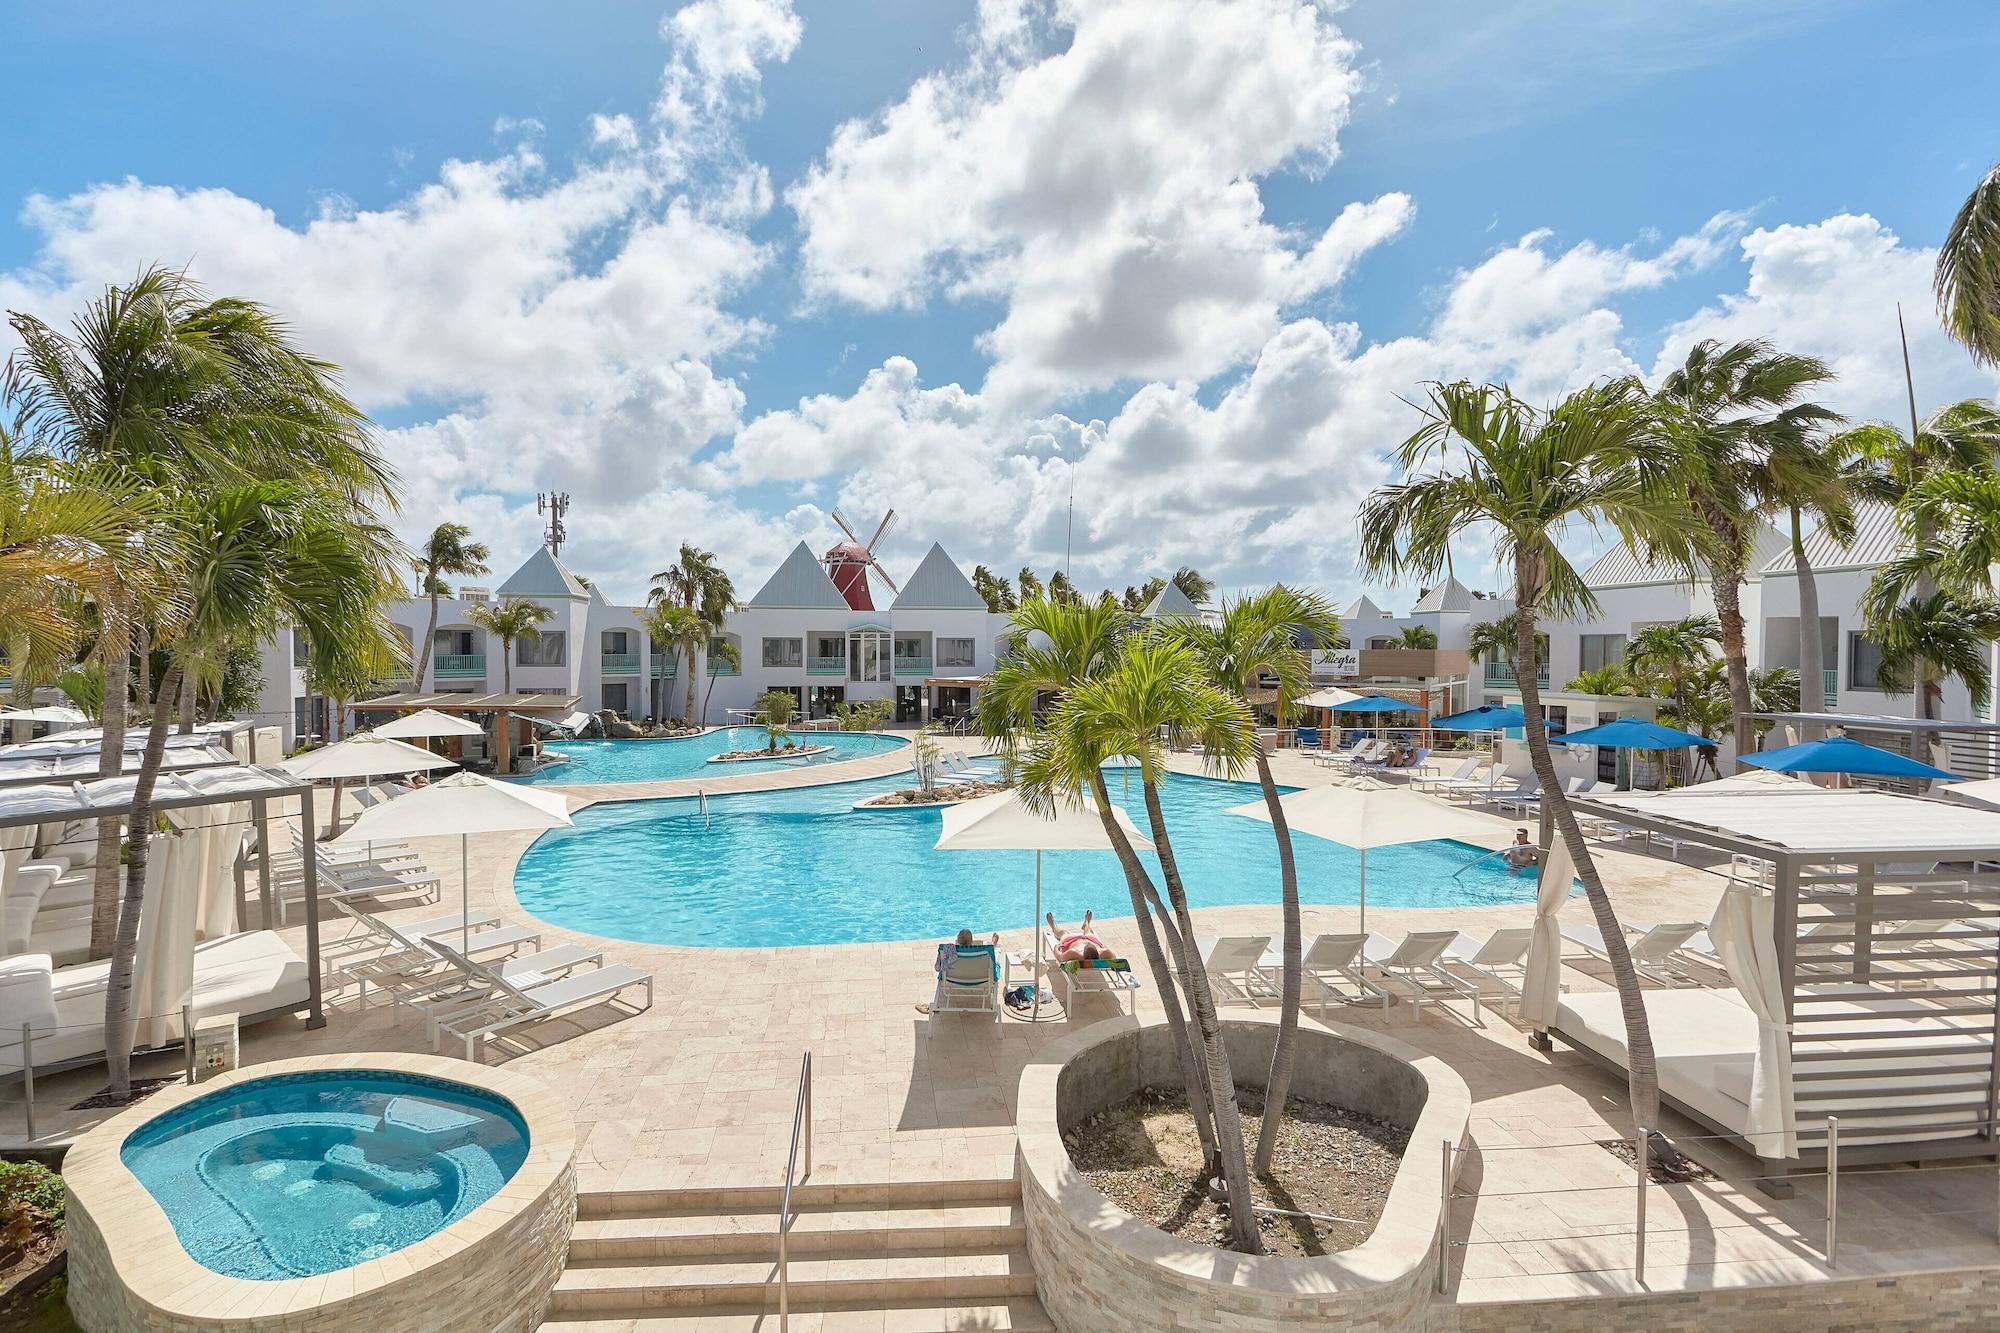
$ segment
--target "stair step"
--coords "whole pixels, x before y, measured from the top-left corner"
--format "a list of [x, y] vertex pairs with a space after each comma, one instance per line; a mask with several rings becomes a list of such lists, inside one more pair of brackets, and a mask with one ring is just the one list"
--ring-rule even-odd
[[[860, 1304], [822, 1301], [794, 1302], [791, 1308], [791, 1333], [966, 1333], [971, 1330], [990, 1330], [1002, 1333], [1053, 1333], [1054, 1325], [1033, 1296], [1016, 1296], [1005, 1301], [944, 1304], [923, 1301]], [[541, 1325], [542, 1333], [777, 1333], [776, 1310], [754, 1305], [729, 1305], [650, 1310], [635, 1316], [631, 1311], [563, 1315]]]
[[[793, 1256], [867, 1255], [892, 1250], [936, 1249], [949, 1252], [1019, 1246], [1025, 1242], [1025, 1223], [1020, 1203], [998, 1202], [935, 1206], [897, 1204], [857, 1207], [814, 1206], [796, 1212], [787, 1241]], [[777, 1217], [774, 1212], [718, 1213], [701, 1210], [676, 1210], [579, 1218], [571, 1232], [570, 1262], [659, 1259], [687, 1256], [750, 1256], [769, 1258], [775, 1253]]]
[[[789, 1263], [789, 1288], [793, 1302], [824, 1301], [958, 1304], [987, 1303], [1035, 1293], [1034, 1275], [1025, 1248], [1012, 1246], [942, 1254], [932, 1251], [892, 1251], [851, 1258], [796, 1257]], [[776, 1306], [775, 1259], [729, 1256], [658, 1263], [573, 1260], [558, 1280], [550, 1307], [551, 1316], [569, 1316], [579, 1312], [643, 1311], [661, 1307]]]
[[[1020, 1182], [1011, 1175], [891, 1182], [803, 1182], [793, 1188], [794, 1208], [910, 1204], [928, 1207], [1019, 1200]], [[588, 1218], [680, 1211], [776, 1212], [783, 1202], [783, 1187], [760, 1184], [682, 1187], [666, 1189], [584, 1190], [578, 1194], [578, 1216]]]

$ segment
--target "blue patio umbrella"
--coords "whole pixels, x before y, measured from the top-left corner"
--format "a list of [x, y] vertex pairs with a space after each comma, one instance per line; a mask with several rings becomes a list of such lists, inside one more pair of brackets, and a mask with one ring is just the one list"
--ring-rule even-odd
[[1958, 775], [1906, 756], [1845, 737], [1828, 737], [1742, 757], [1741, 762], [1750, 766], [1794, 773], [1816, 773], [1954, 780]]
[[1439, 718], [1432, 719], [1429, 725], [1434, 730], [1501, 730], [1525, 725], [1523, 710], [1517, 706], [1487, 704]]
[[1625, 716], [1603, 725], [1565, 734], [1559, 738], [1562, 744], [1653, 750], [1662, 750], [1700, 746], [1712, 746], [1715, 742], [1706, 738], [1636, 716]]
[[1402, 711], [1422, 712], [1421, 706], [1388, 696], [1377, 694], [1357, 698], [1332, 706], [1330, 711], [1369, 713]]

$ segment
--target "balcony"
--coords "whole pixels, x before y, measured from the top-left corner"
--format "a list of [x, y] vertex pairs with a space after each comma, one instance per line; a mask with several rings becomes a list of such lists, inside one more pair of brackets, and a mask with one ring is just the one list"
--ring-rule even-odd
[[1830, 668], [1823, 671], [1823, 685], [1825, 706], [1830, 709], [1836, 705], [1838, 697], [1838, 686], [1839, 672], [1837, 668]]
[[486, 673], [486, 655], [482, 653], [469, 654], [438, 654], [433, 659], [434, 678], [438, 680], [462, 680], [483, 679]]
[[733, 677], [740, 674], [740, 669], [737, 663], [718, 657], [710, 657], [707, 664], [707, 672], [710, 677]]
[[847, 671], [847, 659], [843, 656], [817, 656], [806, 659], [806, 671], [808, 675], [831, 676], [845, 676]]
[[653, 679], [674, 679], [677, 675], [680, 654], [652, 653], [650, 657], [651, 672]]
[[[1517, 684], [1517, 679], [1514, 664], [1510, 661], [1498, 661], [1488, 660], [1485, 665], [1484, 674], [1484, 683], [1490, 687], [1503, 687]], [[1548, 663], [1544, 662], [1538, 666], [1537, 685], [1541, 688], [1548, 689], [1550, 682]]]
[[928, 656], [910, 656], [896, 655], [893, 662], [894, 674], [898, 676], [929, 676], [932, 670], [932, 658]]
[[636, 675], [640, 672], [639, 654], [635, 652], [620, 653], [607, 651], [601, 654], [601, 674], [606, 675]]

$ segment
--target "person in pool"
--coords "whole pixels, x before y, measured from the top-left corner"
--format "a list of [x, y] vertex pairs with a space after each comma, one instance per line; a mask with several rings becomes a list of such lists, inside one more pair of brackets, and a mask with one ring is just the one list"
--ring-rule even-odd
[[1540, 849], [1530, 841], [1528, 830], [1524, 827], [1517, 828], [1515, 842], [1506, 849], [1504, 854], [1507, 863], [1511, 869], [1520, 870], [1536, 865], [1539, 861]]
[[1056, 962], [1091, 961], [1112, 956], [1110, 950], [1092, 931], [1093, 914], [1087, 910], [1079, 927], [1074, 931], [1065, 932], [1057, 923], [1051, 910], [1046, 919], [1050, 938], [1056, 943]]

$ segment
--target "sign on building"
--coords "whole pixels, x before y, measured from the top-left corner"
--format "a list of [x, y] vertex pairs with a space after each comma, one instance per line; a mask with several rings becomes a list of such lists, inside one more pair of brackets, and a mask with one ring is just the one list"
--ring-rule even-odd
[[1360, 654], [1358, 649], [1347, 648], [1343, 649], [1314, 649], [1311, 655], [1311, 673], [1314, 677], [1353, 678], [1360, 674]]

